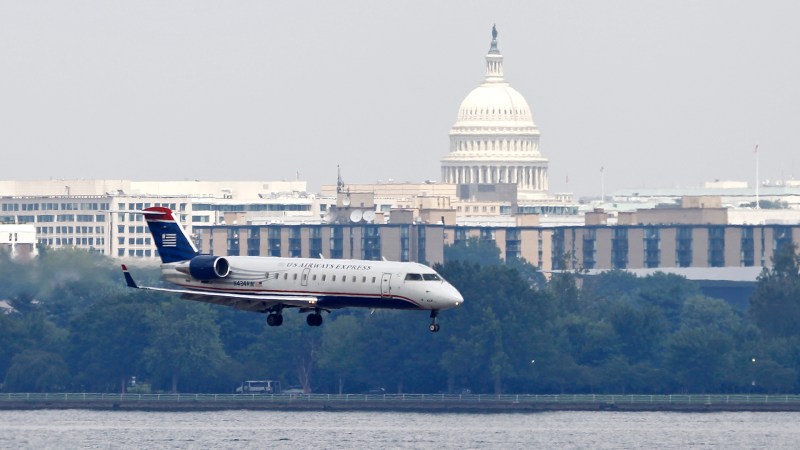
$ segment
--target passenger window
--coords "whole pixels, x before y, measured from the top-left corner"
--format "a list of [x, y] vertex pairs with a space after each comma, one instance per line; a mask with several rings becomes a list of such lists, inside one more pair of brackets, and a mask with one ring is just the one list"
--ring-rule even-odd
[[352, 282], [356, 282], [356, 276], [353, 276], [352, 278]]
[[284, 277], [283, 277], [285, 281], [288, 277], [288, 274], [286, 273], [284, 273]]
[[297, 280], [297, 273], [296, 273], [294, 274], [293, 275], [293, 280]]
[[326, 279], [326, 275], [322, 275], [322, 281], [324, 282]]
[[265, 273], [265, 278], [268, 279], [269, 279], [270, 275], [270, 273], [268, 272]]
[[335, 282], [336, 280], [336, 275], [333, 275], [332, 277], [332, 281]]
[[346, 282], [346, 276], [343, 276], [342, 278], [342, 282]]
[[372, 277], [372, 283], [375, 283], [376, 281], [376, 277]]
[[365, 283], [366, 281], [366, 277], [365, 275], [362, 279], [362, 283]]
[[315, 273], [312, 278], [312, 280], [316, 281], [317, 277], [317, 276]]

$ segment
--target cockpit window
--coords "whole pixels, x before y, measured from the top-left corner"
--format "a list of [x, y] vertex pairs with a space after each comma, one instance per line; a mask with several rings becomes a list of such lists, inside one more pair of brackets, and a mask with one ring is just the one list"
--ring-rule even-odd
[[441, 281], [441, 277], [437, 274], [433, 274], [425, 273], [427, 274], [423, 274], [423, 276], [424, 280], [429, 281]]
[[415, 273], [410, 273], [406, 275], [405, 279], [406, 281], [411, 280], [417, 281], [423, 279], [423, 276], [421, 274]]

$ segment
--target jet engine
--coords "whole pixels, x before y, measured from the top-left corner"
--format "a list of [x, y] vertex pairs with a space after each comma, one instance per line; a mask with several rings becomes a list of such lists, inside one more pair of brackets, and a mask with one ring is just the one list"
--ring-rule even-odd
[[230, 273], [230, 266], [228, 260], [224, 258], [211, 255], [200, 255], [191, 259], [189, 265], [189, 274], [194, 278], [201, 281], [209, 281], [227, 277]]

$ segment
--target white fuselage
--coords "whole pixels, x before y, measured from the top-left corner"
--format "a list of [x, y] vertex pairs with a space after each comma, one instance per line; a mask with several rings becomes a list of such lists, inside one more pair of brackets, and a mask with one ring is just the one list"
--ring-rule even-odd
[[189, 275], [182, 263], [163, 264], [162, 269], [166, 280], [188, 289], [199, 290], [209, 293], [246, 294], [295, 297], [300, 296], [316, 297], [315, 307], [326, 309], [349, 307], [440, 310], [456, 307], [464, 301], [459, 292], [432, 269], [422, 264], [409, 262], [349, 260], [233, 256], [224, 258], [229, 262], [230, 270], [228, 276], [208, 281], [199, 281]]

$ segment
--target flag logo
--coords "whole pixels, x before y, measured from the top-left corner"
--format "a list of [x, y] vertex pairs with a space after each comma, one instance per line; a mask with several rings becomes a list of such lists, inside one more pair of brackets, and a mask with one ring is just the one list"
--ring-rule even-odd
[[175, 233], [164, 233], [166, 234], [162, 234], [162, 246], [165, 247], [176, 247], [177, 243], [177, 237]]

